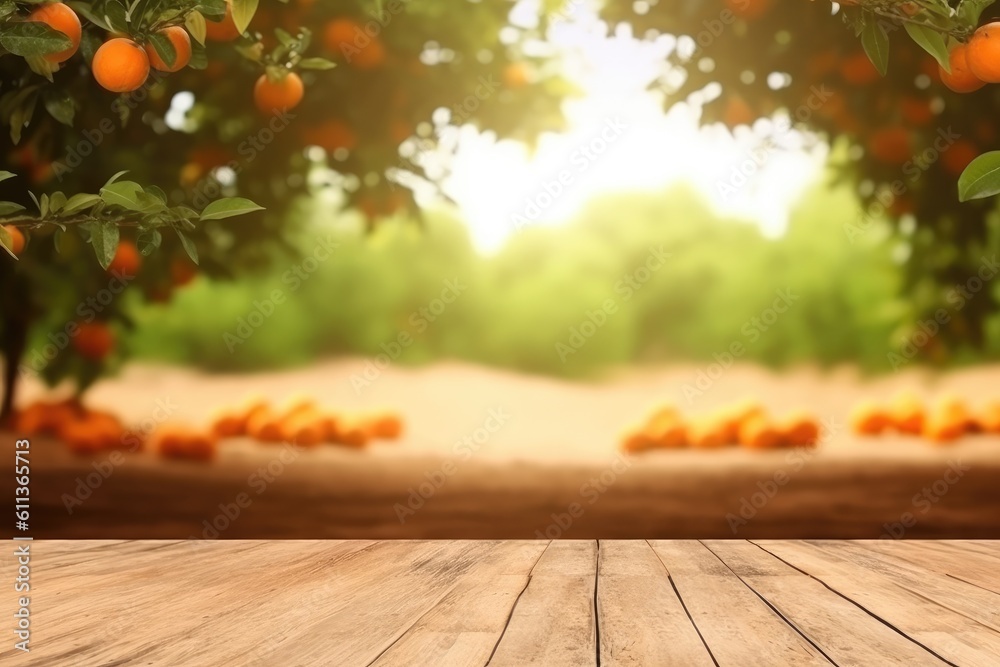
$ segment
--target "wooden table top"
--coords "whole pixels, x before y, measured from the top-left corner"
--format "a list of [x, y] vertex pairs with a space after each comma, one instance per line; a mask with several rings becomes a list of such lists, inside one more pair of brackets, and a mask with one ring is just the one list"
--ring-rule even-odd
[[[1000, 542], [976, 541], [404, 541], [41, 541], [32, 542], [31, 653], [15, 651], [9, 639], [0, 650], [2, 665], [88, 666], [109, 665], [215, 666], [219, 665], [442, 666], [727, 665], [1000, 665]], [[11, 556], [3, 556], [4, 572], [12, 582], [16, 566]], [[5, 619], [13, 598], [5, 595]]]

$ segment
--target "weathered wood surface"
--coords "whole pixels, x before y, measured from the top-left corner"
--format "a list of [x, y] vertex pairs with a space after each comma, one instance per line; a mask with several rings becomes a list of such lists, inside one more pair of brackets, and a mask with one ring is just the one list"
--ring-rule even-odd
[[[31, 653], [15, 651], [10, 638], [0, 650], [0, 664], [52, 666], [186, 665], [490, 666], [681, 665], [947, 665], [995, 667], [1000, 661], [1000, 542], [834, 541], [197, 541], [39, 541], [32, 543]], [[15, 562], [7, 555], [1, 560], [6, 581], [15, 578]], [[12, 619], [14, 595], [4, 595], [3, 617]]]

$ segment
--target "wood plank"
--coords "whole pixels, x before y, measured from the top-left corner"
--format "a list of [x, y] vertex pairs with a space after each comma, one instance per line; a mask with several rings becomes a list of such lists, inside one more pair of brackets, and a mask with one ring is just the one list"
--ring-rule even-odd
[[486, 665], [503, 632], [515, 603], [528, 583], [531, 570], [547, 547], [547, 542], [522, 541], [500, 543], [461, 578], [449, 593], [372, 664], [376, 667], [405, 667], [415, 664], [433, 665], [443, 667], [465, 667], [469, 665]]
[[597, 664], [597, 644], [594, 600], [598, 549], [596, 541], [553, 541], [535, 566], [529, 582], [515, 605], [509, 622], [488, 665], [492, 667], [580, 667]]
[[922, 595], [901, 587], [889, 577], [863, 569], [828, 552], [823, 552], [812, 546], [796, 542], [780, 541], [752, 541], [780, 559], [818, 579], [830, 588], [952, 663], [977, 667], [996, 667], [996, 656], [1000, 654], [1000, 635], [978, 622], [944, 607]]
[[678, 593], [716, 661], [720, 667], [754, 665], [831, 665], [830, 661], [766, 604], [705, 546], [696, 542], [666, 541], [651, 541], [651, 545], [669, 573]]
[[1000, 559], [974, 552], [963, 552], [955, 550], [938, 550], [933, 548], [933, 543], [923, 542], [910, 542], [905, 545], [893, 542], [877, 541], [864, 541], [855, 543], [859, 547], [913, 564], [926, 569], [976, 586], [1000, 595]]
[[715, 664], [676, 593], [665, 568], [646, 541], [601, 541], [597, 585], [597, 606], [601, 666], [617, 667], [673, 664], [710, 667]]
[[819, 541], [803, 543], [841, 560], [853, 564], [856, 568], [881, 575], [902, 588], [928, 599], [945, 608], [965, 616], [1000, 634], [1000, 595], [908, 562], [890, 555], [868, 550], [852, 542], [836, 542]]
[[757, 546], [744, 541], [705, 541], [705, 546], [724, 562], [740, 579], [771, 605], [795, 628], [823, 650], [835, 665], [946, 665], [943, 661], [904, 635], [890, 628], [855, 605], [827, 588], [817, 580], [801, 573]]

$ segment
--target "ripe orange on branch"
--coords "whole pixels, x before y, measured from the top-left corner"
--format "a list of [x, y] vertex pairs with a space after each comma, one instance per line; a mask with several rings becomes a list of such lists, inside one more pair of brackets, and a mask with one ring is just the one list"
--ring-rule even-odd
[[71, 40], [71, 46], [63, 51], [45, 55], [44, 59], [53, 63], [61, 63], [73, 56], [77, 51], [80, 44], [82, 33], [81, 23], [76, 13], [66, 5], [60, 2], [45, 4], [34, 10], [28, 17], [28, 21], [44, 23], [55, 30], [64, 34]]
[[983, 25], [977, 29], [968, 43], [967, 50], [967, 57], [969, 69], [979, 79], [988, 83], [1000, 83], [1000, 22], [994, 22]]
[[149, 74], [150, 62], [146, 52], [132, 40], [125, 38], [114, 38], [104, 43], [95, 53], [92, 63], [92, 69], [97, 82], [108, 91], [121, 93], [134, 91], [144, 84]]
[[330, 21], [324, 29], [323, 39], [326, 50], [333, 53], [339, 58], [360, 69], [372, 69], [382, 64], [386, 56], [385, 48], [378, 36], [367, 33], [361, 25], [350, 19], [342, 18]]
[[14, 255], [20, 255], [24, 248], [26, 242], [24, 234], [16, 227], [8, 225], [4, 227], [10, 236], [11, 240], [10, 249]]
[[181, 26], [170, 26], [158, 32], [169, 40], [175, 51], [175, 59], [173, 65], [169, 65], [160, 57], [152, 43], [146, 44], [145, 49], [151, 66], [157, 70], [167, 72], [176, 72], [185, 67], [191, 61], [192, 49], [189, 35]]
[[133, 242], [129, 241], [121, 241], [112, 260], [107, 269], [109, 273], [119, 274], [127, 278], [134, 277], [138, 272], [142, 263], [141, 255]]
[[292, 109], [300, 103], [304, 95], [304, 87], [301, 79], [295, 72], [287, 72], [281, 77], [272, 77], [264, 73], [257, 81], [254, 88], [254, 100], [257, 107], [264, 114], [273, 115], [283, 110]]
[[206, 36], [207, 40], [228, 42], [237, 39], [241, 34], [233, 20], [231, 2], [227, 1], [225, 13], [224, 17], [219, 21], [206, 20]]
[[72, 344], [75, 350], [83, 357], [94, 361], [101, 361], [109, 355], [115, 346], [115, 334], [104, 322], [96, 322], [82, 323], [78, 324], [76, 333], [72, 338]]
[[950, 51], [949, 55], [950, 73], [938, 64], [938, 72], [942, 83], [954, 92], [963, 93], [973, 92], [983, 87], [986, 83], [975, 75], [970, 68], [968, 59], [969, 49], [968, 45], [959, 44]]

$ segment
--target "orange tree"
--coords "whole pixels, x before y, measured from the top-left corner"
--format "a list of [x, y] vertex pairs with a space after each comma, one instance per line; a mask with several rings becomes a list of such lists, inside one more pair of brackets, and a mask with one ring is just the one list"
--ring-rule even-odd
[[523, 51], [530, 33], [507, 26], [511, 2], [453, 3], [394, 0], [328, 3], [305, 0], [76, 0], [64, 3], [0, 0], [0, 116], [7, 131], [0, 141], [4, 167], [0, 179], [0, 319], [0, 347], [6, 362], [1, 416], [10, 415], [17, 379], [35, 373], [51, 383], [74, 377], [81, 390], [124, 356], [117, 335], [130, 326], [127, 304], [132, 298], [163, 300], [198, 273], [223, 279], [261, 268], [292, 249], [286, 240], [296, 217], [287, 215], [300, 198], [331, 182], [372, 224], [402, 208], [414, 209], [412, 184], [436, 185], [446, 174], [439, 168], [426, 168], [420, 156], [447, 149], [439, 140], [443, 126], [472, 123], [503, 136], [530, 140], [540, 131], [561, 126], [560, 101], [570, 89]]
[[[900, 339], [915, 342], [924, 358], [943, 361], [960, 342], [981, 345], [996, 309], [996, 290], [987, 282], [997, 271], [994, 258], [1000, 243], [1000, 224], [989, 196], [1000, 192], [1000, 153], [988, 151], [996, 142], [998, 125], [994, 112], [1000, 89], [972, 73], [971, 60], [989, 82], [1000, 68], [999, 40], [976, 45], [977, 27], [990, 22], [991, 0], [852, 0], [836, 5], [826, 1], [786, 0], [684, 0], [654, 3], [610, 2], [603, 12], [610, 24], [629, 23], [636, 34], [651, 39], [678, 36], [668, 67], [654, 85], [665, 92], [668, 105], [689, 99], [701, 108], [703, 123], [721, 123], [734, 128], [770, 116], [773, 122], [755, 126], [765, 136], [765, 147], [755, 153], [758, 163], [784, 142], [782, 136], [796, 128], [818, 133], [839, 148], [832, 153], [834, 174], [855, 183], [862, 205], [844, 220], [844, 232], [860, 249], [879, 237], [877, 220], [889, 219], [907, 278], [908, 327]], [[740, 186], [738, 177], [718, 184], [722, 192]]]

